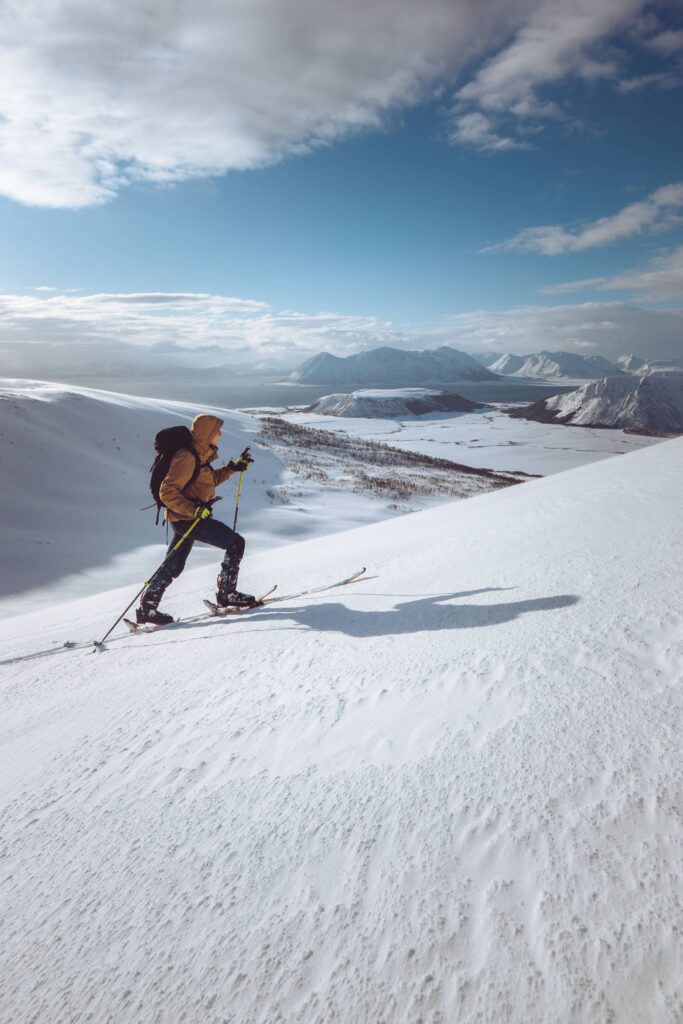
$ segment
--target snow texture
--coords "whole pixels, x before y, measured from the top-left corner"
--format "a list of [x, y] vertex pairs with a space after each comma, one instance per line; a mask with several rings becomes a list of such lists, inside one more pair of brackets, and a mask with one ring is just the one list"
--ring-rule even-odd
[[528, 419], [597, 427], [617, 427], [643, 433], [660, 434], [683, 432], [683, 373], [669, 374], [662, 373], [635, 377], [607, 378], [581, 387], [577, 390], [540, 401], [513, 414]]
[[[61, 649], [62, 642], [99, 637], [130, 598], [127, 588], [1, 623], [0, 712], [3, 939], [0, 948], [3, 1023], [47, 1022], [253, 1024], [482, 1024], [493, 1021], [544, 1024], [675, 1024], [683, 1008], [683, 809], [680, 746], [683, 652], [682, 438], [624, 456], [371, 526], [248, 556], [241, 582], [256, 593], [277, 582], [288, 591], [337, 579], [366, 564], [368, 581], [219, 621], [204, 619], [137, 637], [119, 633], [103, 654]], [[168, 593], [169, 612], [191, 617], [212, 587], [213, 569], [188, 570]]]

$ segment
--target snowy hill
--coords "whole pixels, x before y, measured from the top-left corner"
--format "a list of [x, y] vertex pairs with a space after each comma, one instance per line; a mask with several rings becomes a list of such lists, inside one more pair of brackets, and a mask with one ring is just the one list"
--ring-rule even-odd
[[408, 416], [419, 416], [437, 412], [470, 412], [483, 406], [458, 395], [437, 392], [419, 388], [406, 388], [395, 390], [373, 390], [367, 389], [346, 394], [337, 394], [325, 396], [314, 403], [304, 411], [344, 417], [377, 418], [389, 419]]
[[511, 413], [512, 416], [544, 422], [554, 422], [579, 426], [614, 427], [645, 433], [660, 434], [683, 432], [683, 374], [636, 377], [607, 378], [581, 387], [575, 391], [552, 397]]
[[[149, 489], [149, 468], [154, 458], [153, 441], [157, 431], [175, 423], [190, 423], [198, 410], [192, 405], [57, 384], [0, 378], [0, 462], [6, 487], [0, 509], [0, 611], [5, 614], [107, 589], [141, 576], [162, 559], [165, 529], [156, 526]], [[402, 460], [380, 443], [370, 450], [362, 443], [317, 444], [308, 437], [277, 439], [260, 417], [205, 407], [225, 420], [218, 464], [235, 456], [248, 444], [257, 458], [245, 481], [240, 508], [240, 524], [248, 528], [249, 545], [269, 546], [322, 535], [380, 519], [502, 483], [485, 472], [460, 474], [454, 466], [417, 465], [408, 452]], [[222, 503], [217, 510], [222, 520], [232, 521], [237, 484], [234, 479], [221, 488]], [[192, 562], [214, 560], [212, 550], [197, 544]]]
[[[243, 584], [258, 591], [277, 581], [286, 592], [340, 577], [366, 563], [371, 579], [345, 589], [304, 597], [223, 621], [191, 620], [147, 636], [120, 635], [101, 656], [57, 645], [100, 636], [130, 596], [127, 589], [2, 623], [0, 813], [3, 825], [3, 1006], [6, 1021], [196, 1021], [205, 1024], [336, 1024], [452, 1022], [675, 1024], [683, 1001], [680, 852], [683, 841], [680, 744], [683, 656], [681, 505], [683, 438], [625, 456], [385, 523], [248, 557]], [[215, 574], [209, 566], [188, 572], [169, 591], [168, 610], [191, 617]]]
[[[153, 441], [157, 431], [175, 423], [190, 424], [197, 410], [195, 406], [42, 382], [0, 379], [0, 430], [3, 479], [12, 483], [3, 493], [0, 552], [3, 567], [0, 596], [44, 585], [68, 573], [78, 573], [143, 546], [163, 544], [164, 529], [155, 526], [155, 510], [140, 511], [152, 502], [149, 486], [149, 469], [154, 459]], [[257, 469], [244, 492], [244, 512], [254, 518], [267, 502], [264, 492], [280, 479], [283, 466], [269, 453], [260, 450]], [[247, 444], [252, 445], [257, 424], [250, 416], [220, 411], [225, 423], [221, 446], [222, 462], [238, 454]], [[221, 492], [234, 498], [234, 485]], [[131, 578], [132, 569], [129, 565], [121, 578]]]
[[498, 360], [490, 364], [490, 370], [501, 375], [540, 380], [557, 380], [594, 379], [606, 376], [619, 375], [623, 372], [618, 366], [601, 357], [595, 356], [583, 356], [567, 352], [542, 352], [525, 357], [509, 354], [500, 356]]
[[494, 380], [494, 376], [469, 355], [447, 346], [419, 352], [402, 350], [386, 346], [343, 358], [323, 352], [304, 362], [288, 379], [301, 383], [324, 385], [378, 386], [383, 387], [420, 384], [445, 383], [468, 380], [473, 381]]

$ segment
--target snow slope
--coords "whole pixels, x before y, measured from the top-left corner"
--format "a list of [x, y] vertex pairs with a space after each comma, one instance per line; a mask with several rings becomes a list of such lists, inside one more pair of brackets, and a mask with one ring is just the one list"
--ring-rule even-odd
[[479, 403], [473, 402], [458, 395], [442, 393], [421, 388], [404, 388], [402, 389], [380, 390], [365, 389], [347, 394], [335, 394], [322, 397], [305, 411], [310, 413], [357, 418], [392, 418], [417, 416], [438, 412], [470, 412], [483, 406]]
[[521, 418], [582, 426], [622, 428], [647, 433], [683, 432], [683, 374], [656, 374], [639, 377], [608, 378], [585, 385], [574, 391], [546, 399], [512, 413]]
[[[161, 561], [165, 548], [165, 529], [155, 526], [155, 509], [140, 510], [152, 502], [148, 485], [155, 433], [174, 423], [190, 423], [198, 409], [188, 403], [145, 398], [58, 384], [0, 378], [0, 465], [4, 486], [0, 512], [0, 613], [13, 614], [70, 597], [83, 596], [140, 578]], [[218, 463], [235, 456], [248, 444], [257, 460], [245, 480], [241, 501], [239, 527], [247, 528], [250, 546], [268, 546], [321, 535], [392, 516], [386, 500], [359, 485], [343, 464], [335, 479], [310, 472], [307, 479], [288, 468], [288, 460], [278, 448], [257, 442], [262, 425], [259, 417], [204, 406], [225, 420]], [[225, 521], [232, 522], [237, 483], [233, 479], [220, 489], [222, 500], [216, 511]], [[192, 552], [192, 564], [216, 560], [213, 550], [197, 544]], [[306, 453], [316, 471], [319, 460], [313, 451]]]
[[[0, 814], [3, 824], [2, 1022], [50, 1021], [334, 1024], [458, 1022], [675, 1024], [683, 1007], [683, 807], [680, 748], [683, 652], [682, 438], [626, 456], [398, 519], [248, 558], [242, 582], [257, 591], [277, 580], [285, 590], [336, 578], [367, 563], [369, 581], [220, 621], [189, 621], [151, 635], [119, 637], [101, 656], [77, 649], [32, 659], [30, 652], [100, 635], [128, 598], [127, 589], [1, 624]], [[168, 610], [191, 616], [212, 583], [211, 569], [188, 571], [169, 593]]]
[[495, 380], [494, 375], [466, 353], [447, 346], [416, 352], [384, 346], [379, 348], [346, 357], [339, 357], [323, 352], [304, 362], [288, 379], [301, 383], [326, 385], [377, 386], [382, 387], [464, 381], [482, 381]]
[[[0, 521], [0, 557], [3, 568], [0, 597], [45, 585], [67, 574], [78, 574], [137, 549], [139, 559], [153, 561], [164, 540], [164, 529], [155, 526], [155, 510], [139, 511], [152, 502], [149, 486], [149, 469], [154, 459], [153, 440], [157, 431], [174, 423], [190, 423], [198, 410], [192, 405], [35, 381], [0, 379], [0, 461], [3, 477], [11, 485], [4, 488]], [[264, 492], [283, 476], [283, 465], [269, 453], [259, 450], [257, 467], [244, 490], [243, 514], [250, 516], [254, 530], [266, 529], [258, 514], [268, 502]], [[252, 444], [258, 421], [240, 413], [215, 410], [225, 421], [219, 463], [237, 455], [247, 444]], [[235, 485], [231, 482], [222, 490], [224, 506], [234, 503]], [[137, 575], [128, 563], [123, 579]], [[271, 518], [268, 531], [271, 540], [277, 529]], [[152, 544], [155, 551], [143, 552]]]

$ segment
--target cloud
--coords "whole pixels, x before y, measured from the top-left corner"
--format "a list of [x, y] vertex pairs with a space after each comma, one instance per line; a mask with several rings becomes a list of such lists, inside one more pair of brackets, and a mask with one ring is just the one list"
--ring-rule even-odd
[[677, 212], [683, 205], [683, 181], [661, 187], [649, 195], [645, 200], [627, 205], [612, 216], [600, 218], [579, 229], [569, 231], [561, 225], [546, 225], [524, 229], [512, 238], [485, 248], [484, 252], [494, 253], [517, 251], [553, 256], [571, 252], [578, 252], [611, 244], [621, 239], [641, 234], [659, 232], [678, 226], [681, 222], [681, 215]]
[[[525, 132], [528, 121], [562, 117], [562, 110], [554, 103], [540, 98], [538, 92], [541, 87], [555, 84], [571, 75], [591, 82], [601, 79], [615, 80], [618, 73], [617, 51], [613, 48], [607, 51], [603, 44], [637, 17], [645, 4], [640, 0], [545, 0], [530, 6], [530, 13], [511, 40], [486, 61], [474, 77], [457, 91], [453, 136], [457, 141], [469, 141], [460, 135], [460, 125], [476, 111], [487, 115], [490, 133], [497, 134], [496, 122], [507, 124], [506, 138], [519, 131]], [[482, 145], [474, 138], [470, 140], [474, 145]]]
[[678, 88], [683, 82], [681, 75], [673, 71], [664, 71], [628, 78], [620, 79], [617, 83], [617, 87], [618, 91], [624, 94], [640, 91], [646, 88], [652, 87], [664, 90]]
[[616, 275], [590, 278], [559, 283], [540, 289], [545, 294], [560, 294], [587, 290], [610, 291], [631, 291], [641, 301], [670, 301], [683, 297], [683, 245], [670, 252], [661, 254], [652, 258], [644, 269], [632, 269]]
[[509, 351], [525, 354], [548, 348], [595, 352], [614, 358], [628, 349], [652, 358], [680, 358], [683, 311], [647, 310], [623, 303], [588, 303], [576, 305], [518, 307], [502, 311], [477, 311], [444, 317], [433, 323], [398, 324], [371, 317], [322, 312], [276, 311], [256, 301], [190, 294], [166, 295], [166, 303], [141, 304], [139, 295], [43, 296], [0, 294], [0, 371], [3, 376], [73, 379], [80, 376], [156, 378], [199, 376], [208, 372], [223, 374], [261, 365], [288, 370], [322, 349], [342, 356], [384, 345], [416, 350], [446, 344], [469, 351]]
[[666, 56], [670, 56], [683, 51], [683, 29], [677, 30], [666, 30], [658, 33], [646, 41], [647, 47], [657, 53]]
[[518, 307], [502, 311], [478, 311], [446, 318], [439, 333], [450, 331], [448, 343], [471, 352], [487, 351], [504, 353], [529, 354], [544, 350], [562, 350], [600, 355], [613, 359], [626, 352], [637, 352], [648, 358], [680, 360], [683, 355], [683, 310], [650, 310], [624, 303], [600, 303], [570, 305]]
[[6, 360], [2, 367], [3, 375], [20, 373], [16, 366], [39, 356], [57, 365], [62, 360], [74, 369], [85, 359], [92, 373], [97, 366], [107, 365], [114, 350], [124, 346], [121, 357], [125, 366], [143, 365], [155, 368], [151, 350], [174, 353], [178, 365], [204, 367], [223, 364], [237, 356], [240, 363], [275, 362], [289, 366], [324, 347], [345, 351], [387, 343], [387, 338], [403, 343], [413, 335], [373, 317], [321, 312], [310, 314], [293, 311], [275, 311], [263, 302], [202, 293], [60, 294], [0, 294], [0, 343], [24, 346], [26, 351], [13, 358], [13, 370]]
[[458, 118], [450, 133], [450, 141], [474, 146], [484, 150], [497, 151], [526, 148], [526, 144], [518, 140], [499, 135], [493, 128], [491, 119], [480, 112], [471, 112]]
[[[540, 87], [574, 74], [591, 79], [615, 75], [614, 60], [599, 45], [637, 16], [646, 0], [387, 0], [262, 0], [258, 2], [197, 0], [192, 4], [147, 3], [122, 5], [115, 0], [42, 2], [0, 5], [0, 193], [27, 204], [75, 208], [105, 202], [131, 182], [166, 184], [258, 167], [332, 143], [354, 132], [379, 128], [390, 111], [414, 104], [480, 66], [459, 90], [451, 140], [495, 151], [525, 145], [524, 133], [536, 122], [562, 114], [557, 106], [537, 94]], [[497, 123], [505, 115], [522, 128], [520, 138]], [[660, 31], [659, 50], [669, 52], [674, 43]]]

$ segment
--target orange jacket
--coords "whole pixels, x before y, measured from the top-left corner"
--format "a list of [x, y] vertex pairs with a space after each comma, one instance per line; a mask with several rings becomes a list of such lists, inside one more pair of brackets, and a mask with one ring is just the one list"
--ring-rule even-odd
[[172, 459], [169, 470], [160, 487], [160, 499], [167, 509], [165, 518], [172, 522], [194, 519], [197, 505], [205, 503], [215, 497], [216, 488], [231, 476], [236, 470], [226, 464], [214, 470], [208, 463], [217, 457], [217, 447], [209, 443], [218, 427], [223, 425], [223, 420], [217, 417], [201, 413], [194, 419], [191, 430], [193, 437], [193, 447], [202, 465], [196, 478], [188, 488], [188, 484], [195, 469], [195, 460], [191, 452], [184, 450], [178, 451]]

